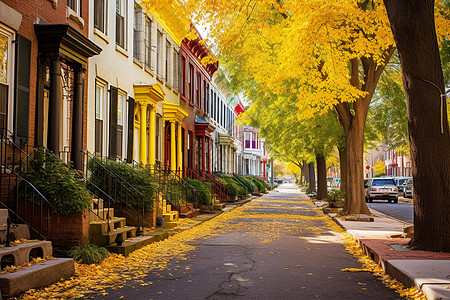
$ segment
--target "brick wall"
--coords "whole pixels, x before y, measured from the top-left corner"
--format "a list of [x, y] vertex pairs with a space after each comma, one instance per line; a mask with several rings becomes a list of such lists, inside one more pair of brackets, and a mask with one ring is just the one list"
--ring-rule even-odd
[[[29, 141], [30, 145], [34, 145], [35, 137], [35, 123], [36, 101], [36, 91], [38, 58], [38, 45], [36, 36], [34, 30], [34, 24], [38, 23], [38, 18], [43, 21], [51, 24], [64, 23], [68, 23], [73, 27], [78, 30], [86, 36], [88, 36], [88, 22], [89, 18], [88, 1], [84, 0], [82, 2], [81, 16], [84, 21], [84, 27], [82, 28], [75, 22], [71, 19], [67, 18], [66, 9], [66, 1], [58, 1], [55, 9], [49, 0], [29, 0], [25, 1], [11, 0], [2, 0], [4, 3], [22, 14], [22, 21], [17, 33], [25, 37], [31, 41], [30, 85], [30, 104], [29, 127]], [[85, 104], [87, 101], [87, 71], [85, 74]], [[86, 136], [83, 139], [85, 147], [86, 140]], [[84, 126], [84, 132], [86, 132], [86, 123]], [[84, 113], [87, 113], [86, 108]]]

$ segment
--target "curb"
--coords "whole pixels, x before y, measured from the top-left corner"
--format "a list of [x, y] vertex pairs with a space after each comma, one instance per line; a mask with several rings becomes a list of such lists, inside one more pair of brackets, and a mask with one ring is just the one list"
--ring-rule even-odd
[[[337, 224], [353, 237], [360, 246], [366, 255], [372, 259], [375, 262], [380, 265], [386, 274], [394, 278], [405, 285], [407, 287], [414, 287], [422, 291], [428, 300], [450, 300], [450, 291], [446, 287], [450, 285], [446, 283], [429, 283], [417, 284], [415, 277], [395, 265], [394, 260], [384, 259], [382, 254], [378, 253], [364, 242], [364, 239], [354, 237], [340, 221], [339, 219], [327, 214]], [[381, 215], [385, 216], [384, 214], [380, 213]], [[390, 217], [392, 219], [396, 219], [391, 217]]]

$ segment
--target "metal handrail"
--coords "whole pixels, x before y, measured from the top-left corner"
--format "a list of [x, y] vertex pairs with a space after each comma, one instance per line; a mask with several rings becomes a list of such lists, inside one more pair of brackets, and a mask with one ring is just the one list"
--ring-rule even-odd
[[[144, 223], [145, 200], [143, 194], [113, 171], [105, 165], [98, 159], [86, 150], [84, 153], [86, 158], [85, 165], [85, 177], [88, 178], [88, 172], [95, 173], [95, 170], [89, 168], [90, 161], [92, 162], [106, 174], [107, 183], [104, 184], [110, 189], [108, 191], [104, 191], [100, 186], [99, 189], [103, 191], [104, 195], [112, 199], [112, 205], [116, 206], [120, 205], [125, 206], [126, 210], [122, 212], [128, 215], [132, 219], [136, 221], [138, 233], [142, 233], [141, 227], [143, 231]], [[137, 206], [136, 208], [128, 202], [133, 199]], [[98, 187], [98, 184], [90, 180], [92, 182]], [[114, 191], [110, 190], [114, 185]], [[125, 201], [123, 200], [123, 196], [125, 196]]]

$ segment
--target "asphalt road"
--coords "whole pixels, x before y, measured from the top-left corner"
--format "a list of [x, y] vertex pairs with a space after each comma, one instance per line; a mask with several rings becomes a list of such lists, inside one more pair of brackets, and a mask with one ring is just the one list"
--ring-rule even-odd
[[202, 238], [189, 242], [196, 248], [187, 253], [187, 260], [182, 260], [175, 257], [165, 269], [142, 269], [148, 276], [144, 277], [144, 283], [130, 281], [118, 290], [107, 288], [105, 296], [85, 295], [97, 299], [277, 299], [402, 299], [393, 291], [387, 288], [372, 274], [364, 272], [351, 273], [341, 271], [342, 268], [360, 268], [361, 265], [354, 256], [344, 251], [340, 236], [331, 231], [323, 219], [317, 218], [318, 212], [311, 206], [311, 201], [301, 197], [296, 186], [289, 184], [285, 184], [279, 187], [279, 192], [272, 192], [228, 213], [229, 217], [217, 225], [217, 234], [206, 238]]
[[367, 203], [368, 207], [400, 220], [404, 222], [412, 224], [413, 222], [413, 204], [405, 203], [390, 203], [376, 202], [371, 203]]

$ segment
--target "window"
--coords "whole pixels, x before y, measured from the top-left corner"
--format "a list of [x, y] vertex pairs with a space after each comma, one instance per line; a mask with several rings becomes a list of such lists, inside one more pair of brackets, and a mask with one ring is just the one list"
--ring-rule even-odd
[[181, 75], [181, 89], [182, 95], [186, 97], [186, 90], [185, 86], [186, 74], [186, 60], [184, 56], [182, 56], [181, 61], [182, 66]]
[[150, 18], [146, 17], [145, 18], [145, 37], [144, 41], [145, 49], [145, 65], [149, 68], [151, 68], [152, 67], [151, 62], [151, 30], [152, 24]]
[[157, 62], [156, 71], [157, 75], [161, 76], [162, 68], [162, 39], [163, 37], [161, 32], [159, 30], [157, 33], [157, 50], [156, 57], [157, 59], [156, 64]]
[[81, 17], [81, 0], [67, 0], [67, 6], [75, 12], [75, 13]]
[[141, 51], [140, 47], [141, 45], [141, 40], [140, 33], [142, 32], [141, 25], [141, 18], [142, 18], [141, 14], [141, 10], [138, 4], [136, 3], [135, 2], [134, 9], [134, 15], [133, 36], [133, 57], [139, 61], [141, 61]]
[[11, 124], [9, 124], [8, 119], [8, 115], [11, 114], [12, 116], [12, 105], [7, 103], [11, 103], [10, 98], [12, 95], [12, 85], [11, 87], [12, 76], [11, 72], [14, 66], [11, 63], [12, 54], [12, 50], [11, 43], [13, 39], [13, 35], [8, 31], [4, 30], [0, 25], [0, 128], [10, 128]]
[[197, 73], [196, 91], [196, 103], [197, 107], [201, 109], [201, 77], [200, 73]]
[[245, 148], [250, 148], [250, 132], [246, 132], [244, 133], [245, 139]]
[[178, 66], [179, 54], [175, 51], [173, 51], [173, 88], [178, 90]]
[[125, 32], [126, 32], [125, 28], [126, 24], [125, 20], [126, 10], [126, 0], [116, 0], [116, 44], [121, 47], [125, 49]]
[[99, 81], [96, 83], [95, 94], [95, 156], [103, 156], [103, 148], [104, 126], [105, 120], [104, 115], [105, 117], [106, 91], [106, 85]]
[[105, 9], [105, 1], [107, 0], [94, 0], [94, 27], [98, 29], [100, 31], [104, 33], [106, 33], [105, 22], [106, 24], [105, 16], [106, 18]]
[[126, 95], [121, 93], [118, 94], [117, 115], [117, 144], [116, 153], [117, 157], [122, 158], [123, 151], [124, 137], [123, 133], [124, 129], [124, 110], [125, 112], [124, 106], [126, 102]]
[[204, 88], [203, 96], [204, 100], [203, 98], [203, 108], [205, 113], [207, 112], [208, 106], [208, 89], [207, 84], [205, 79], [203, 82], [203, 90]]
[[194, 101], [194, 86], [193, 88], [194, 80], [194, 69], [192, 65], [190, 63], [189, 65], [188, 83], [188, 93], [189, 101], [193, 103]]
[[252, 135], [252, 149], [257, 149], [257, 133], [253, 132]]
[[169, 74], [169, 60], [171, 56], [171, 45], [169, 41], [167, 39], [166, 42], [166, 48], [165, 65], [165, 79], [167, 83], [171, 84], [171, 82]]

